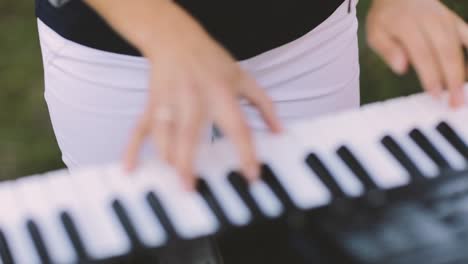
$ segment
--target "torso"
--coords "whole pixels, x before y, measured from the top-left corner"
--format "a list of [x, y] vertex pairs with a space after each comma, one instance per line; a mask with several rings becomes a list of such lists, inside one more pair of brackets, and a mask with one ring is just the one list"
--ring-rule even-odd
[[[204, 3], [209, 1], [185, 0], [178, 0], [177, 2], [197, 19], [207, 30], [210, 34], [232, 53], [236, 59], [241, 60], [250, 58], [295, 40], [309, 32], [328, 18], [345, 0], [289, 0], [283, 1], [271, 0], [210, 1], [209, 5]], [[59, 34], [72, 41], [96, 49], [122, 54], [140, 56], [139, 52], [113, 31], [100, 17], [81, 0], [74, 0], [59, 9], [52, 7], [47, 0], [36, 0], [36, 13], [38, 18]]]

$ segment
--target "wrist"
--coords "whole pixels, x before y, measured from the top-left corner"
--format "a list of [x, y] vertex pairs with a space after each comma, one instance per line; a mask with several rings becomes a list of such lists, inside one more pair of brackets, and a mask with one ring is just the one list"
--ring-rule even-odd
[[209, 37], [202, 26], [189, 14], [177, 4], [168, 1], [165, 5], [161, 6], [157, 16], [151, 22], [146, 24], [147, 25], [144, 30], [138, 30], [136, 38], [135, 45], [141, 52], [144, 56], [150, 59], [159, 57], [162, 52], [165, 53], [178, 47], [190, 43], [194, 44], [194, 39], [204, 34]]
[[166, 52], [182, 42], [199, 31], [203, 31], [202, 27], [186, 12], [177, 4], [169, 0], [115, 0], [111, 1], [105, 0], [84, 0], [94, 9], [108, 22], [110, 26], [129, 42], [133, 45], [146, 57], [154, 57], [156, 52]]

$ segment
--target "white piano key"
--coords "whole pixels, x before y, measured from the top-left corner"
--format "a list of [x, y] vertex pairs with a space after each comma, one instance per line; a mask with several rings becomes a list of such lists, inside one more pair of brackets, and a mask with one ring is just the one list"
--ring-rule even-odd
[[[356, 197], [362, 195], [364, 192], [364, 188], [363, 184], [359, 181], [350, 169], [338, 158], [334, 152], [321, 147], [318, 145], [314, 145], [313, 151], [321, 160], [327, 168], [342, 190], [348, 195], [352, 197]], [[308, 149], [304, 154], [305, 155], [310, 154], [311, 150], [312, 149]]]
[[[355, 154], [362, 164], [366, 167], [376, 183], [381, 187], [385, 188], [389, 188], [407, 185], [410, 179], [409, 175], [405, 168], [387, 151], [381, 143], [381, 139], [383, 138], [382, 132], [374, 125], [372, 116], [367, 113], [377, 108], [362, 110], [354, 119], [346, 118], [343, 124], [354, 129], [348, 130], [352, 136], [347, 138], [345, 142], [351, 146]], [[363, 127], [367, 128], [365, 132], [359, 132]]]
[[[47, 185], [53, 199], [52, 201], [59, 212], [64, 211], [68, 212], [73, 219], [87, 252], [93, 259], [103, 259], [125, 253], [116, 246], [116, 241], [109, 239], [115, 236], [110, 234], [109, 229], [102, 218], [101, 213], [97, 212], [90, 204], [89, 199], [90, 193], [86, 192], [80, 192], [72, 181], [72, 177], [68, 175], [65, 176], [55, 175], [52, 177], [48, 177], [48, 181]], [[96, 203], [98, 201], [91, 201], [92, 203]]]
[[77, 257], [70, 241], [66, 233], [57, 216], [57, 210], [50, 201], [48, 191], [44, 186], [46, 174], [19, 180], [15, 183], [17, 191], [15, 193], [18, 203], [27, 210], [27, 218], [33, 219], [39, 228], [50, 257], [54, 263], [73, 263], [77, 261]]
[[[327, 203], [330, 198], [330, 194], [326, 188], [316, 177], [305, 164], [304, 157], [299, 157], [300, 152], [296, 142], [285, 135], [277, 136], [271, 135], [264, 133], [259, 133], [254, 136], [258, 139], [254, 142], [258, 143], [256, 147], [259, 161], [268, 164], [278, 178], [278, 180], [286, 190], [293, 201], [299, 208], [308, 209], [320, 206]], [[211, 168], [206, 172], [201, 174], [211, 175], [207, 179], [208, 181], [215, 182], [214, 186], [221, 186], [225, 188], [230, 185], [226, 179], [228, 173], [240, 168], [238, 154], [230, 142], [226, 141], [221, 141], [215, 143], [208, 149], [204, 164], [218, 164], [217, 168]], [[198, 168], [207, 168], [202, 165]], [[216, 197], [222, 196], [222, 193]]]
[[373, 120], [372, 125], [381, 131], [381, 138], [386, 135], [392, 136], [395, 140], [409, 156], [415, 164], [426, 177], [433, 177], [439, 174], [438, 166], [424, 153], [409, 136], [409, 132], [419, 125], [415, 119], [409, 113], [414, 111], [414, 106], [408, 107], [404, 102], [417, 100], [417, 97], [412, 96], [401, 99], [397, 99], [374, 105], [372, 111], [366, 111], [367, 115]]
[[348, 113], [339, 115], [333, 119], [324, 120], [309, 124], [305, 124], [294, 128], [294, 133], [296, 137], [301, 139], [305, 146], [311, 148], [311, 151], [319, 145], [324, 145], [329, 151], [333, 151], [337, 149], [341, 146], [347, 146], [369, 173], [378, 186], [386, 189], [406, 185], [409, 181], [409, 176], [407, 172], [383, 147], [380, 143], [381, 135], [381, 131], [372, 127], [372, 120], [364, 116], [362, 112], [354, 111]]
[[76, 192], [80, 193], [83, 203], [86, 209], [93, 213], [93, 217], [96, 224], [100, 225], [101, 231], [106, 235], [107, 245], [112, 252], [117, 255], [127, 254], [131, 249], [131, 243], [125, 232], [123, 227], [120, 222], [112, 207], [112, 203], [114, 200], [114, 196], [110, 189], [103, 182], [103, 176], [100, 171], [94, 169], [92, 170], [86, 170], [72, 175], [72, 180], [76, 189]]
[[179, 235], [185, 238], [190, 239], [215, 233], [219, 229], [219, 224], [214, 214], [201, 196], [196, 192], [190, 192], [184, 189], [180, 176], [176, 174], [174, 170], [170, 168], [165, 164], [155, 161], [149, 163], [142, 172], [142, 184], [147, 187], [147, 191], [154, 191], [163, 204], [165, 210]]
[[[464, 142], [467, 143], [468, 141], [468, 126], [465, 124], [468, 124], [468, 106], [455, 110], [453, 110], [443, 118], [453, 128]], [[468, 91], [467, 94], [468, 96]]]
[[454, 114], [446, 117], [445, 120], [448, 124], [452, 126], [452, 127], [457, 133], [460, 137], [460, 138], [464, 140], [465, 143], [468, 142], [468, 127], [466, 124], [468, 117], [468, 108], [467, 110], [454, 112]]
[[427, 95], [422, 95], [416, 98], [405, 103], [409, 106], [414, 105], [413, 118], [417, 119], [420, 123], [419, 127], [429, 140], [445, 158], [454, 169], [463, 170], [466, 166], [466, 161], [450, 144], [445, 138], [436, 131], [436, 126], [447, 116], [455, 112], [451, 109], [450, 109], [446, 101], [448, 99], [442, 100], [436, 100]]
[[447, 115], [444, 120], [448, 123], [457, 134], [464, 142], [464, 143], [468, 145], [468, 126], [466, 125], [468, 120], [468, 107], [455, 112], [451, 115]]
[[336, 154], [337, 147], [335, 143], [335, 136], [329, 136], [337, 134], [332, 131], [323, 131], [319, 129], [315, 129], [312, 123], [301, 122], [293, 125], [289, 130], [298, 143], [302, 153], [299, 156], [307, 157], [309, 154], [313, 153], [317, 155], [330, 172], [343, 191], [350, 196], [358, 196], [364, 192], [364, 187], [362, 184], [353, 173]]
[[40, 263], [40, 259], [34, 246], [34, 244], [29, 234], [26, 226], [25, 211], [20, 207], [19, 207], [14, 195], [15, 189], [13, 185], [9, 183], [3, 183], [0, 187], [0, 227], [4, 233], [12, 254], [13, 260], [17, 263], [32, 263], [30, 264]]
[[371, 177], [379, 187], [387, 189], [407, 185], [410, 179], [407, 171], [403, 169], [391, 155], [382, 146], [378, 145], [378, 142], [373, 142], [372, 147], [362, 142], [349, 143], [349, 149], [354, 153], [356, 157], [366, 169], [369, 173]]
[[354, 196], [360, 196], [364, 191], [364, 186], [354, 174], [336, 154], [336, 151], [338, 147], [336, 143], [336, 135], [343, 130], [334, 131], [336, 130], [327, 131], [325, 127], [322, 129], [323, 120], [318, 119], [314, 122], [303, 122], [295, 124], [290, 127], [290, 132], [298, 141], [304, 157], [312, 153], [318, 156], [323, 163], [327, 168], [340, 187], [347, 195]]
[[462, 170], [466, 168], [466, 162], [464, 158], [450, 145], [450, 143], [437, 132], [435, 126], [426, 129], [422, 128], [421, 130], [426, 136], [429, 140], [445, 158], [452, 168], [459, 170]]
[[144, 190], [137, 188], [141, 186], [136, 183], [139, 179], [137, 176], [138, 172], [127, 175], [123, 173], [119, 166], [113, 166], [103, 171], [106, 181], [124, 205], [135, 228], [143, 244], [148, 247], [153, 248], [163, 245], [167, 240], [167, 235], [159, 221], [152, 211], [145, 198]]
[[232, 170], [231, 163], [228, 159], [221, 157], [222, 153], [221, 149], [209, 145], [207, 146], [203, 146], [199, 149], [199, 153], [196, 164], [197, 171], [201, 174], [199, 175], [204, 178], [209, 185], [216, 199], [220, 204], [227, 217], [233, 225], [240, 226], [246, 225], [251, 220], [252, 216], [249, 210], [227, 180], [227, 174], [231, 168]]
[[276, 136], [270, 135], [263, 135], [259, 134], [257, 142], [257, 148], [258, 154], [261, 160], [268, 164], [278, 178], [278, 180], [286, 190], [293, 201], [299, 208], [308, 209], [321, 206], [329, 202], [331, 198], [331, 194], [321, 181], [317, 177], [306, 164], [304, 154], [299, 146], [297, 141], [293, 138], [284, 134]]
[[227, 180], [225, 176], [221, 176], [217, 178], [213, 177], [206, 177], [207, 184], [209, 184], [216, 199], [222, 207], [224, 212], [231, 222], [233, 224], [239, 226], [247, 225], [252, 218], [252, 216], [246, 205], [245, 205]]
[[272, 219], [281, 215], [284, 209], [281, 203], [269, 187], [264, 182], [260, 181], [256, 181], [249, 186], [250, 193], [251, 193], [254, 199], [261, 209], [264, 214]]
[[[424, 104], [431, 104], [429, 107], [432, 109], [436, 107], [437, 111], [442, 113], [440, 119], [447, 122], [455, 131], [465, 143], [468, 143], [468, 126], [466, 125], [468, 120], [468, 108], [466, 105], [463, 107], [455, 109], [450, 108], [446, 105], [442, 105], [430, 100], [426, 98]], [[468, 103], [468, 83], [465, 86], [465, 94]]]
[[400, 136], [394, 136], [395, 141], [400, 144], [399, 145], [411, 159], [424, 176], [431, 178], [436, 177], [440, 172], [438, 166], [422, 151], [420, 147], [417, 146], [415, 142], [410, 139], [408, 135], [402, 135]]

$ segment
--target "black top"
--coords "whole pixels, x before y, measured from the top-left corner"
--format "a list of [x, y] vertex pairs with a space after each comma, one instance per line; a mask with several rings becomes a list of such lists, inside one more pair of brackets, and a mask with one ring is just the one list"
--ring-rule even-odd
[[[302, 36], [320, 24], [334, 12], [345, 0], [246, 0], [224, 1], [190, 0], [178, 0], [177, 2], [197, 19], [213, 37], [229, 50], [236, 59], [240, 60], [249, 58], [292, 41]], [[72, 0], [61, 8], [55, 8], [46, 0], [36, 0], [36, 15], [42, 21], [63, 37], [83, 45], [101, 50], [123, 54], [141, 56], [139, 52], [110, 28], [98, 15], [81, 0]]]

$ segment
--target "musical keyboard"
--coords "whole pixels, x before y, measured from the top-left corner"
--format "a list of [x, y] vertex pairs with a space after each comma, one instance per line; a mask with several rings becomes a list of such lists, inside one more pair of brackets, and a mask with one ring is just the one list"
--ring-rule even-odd
[[73, 173], [63, 170], [36, 175], [0, 184], [0, 263], [99, 263], [128, 255], [137, 250], [159, 248], [169, 243], [231, 232], [257, 222], [279, 219], [293, 212], [310, 212], [334, 203], [338, 199], [357, 199], [364, 196], [379, 200], [379, 192], [417, 184], [422, 181], [435, 180], [448, 172], [466, 170], [468, 155], [468, 106], [456, 111], [424, 94], [418, 94], [364, 106], [360, 109], [325, 117], [309, 122], [302, 122], [289, 126], [282, 135], [256, 135], [257, 154], [263, 164], [261, 180], [249, 184], [237, 170], [239, 162], [233, 147], [228, 141], [221, 140], [211, 145], [201, 146], [196, 164], [197, 172], [200, 177], [196, 192], [185, 192], [174, 170], [158, 160], [147, 160], [130, 176], [123, 175], [117, 164], [83, 169]]

